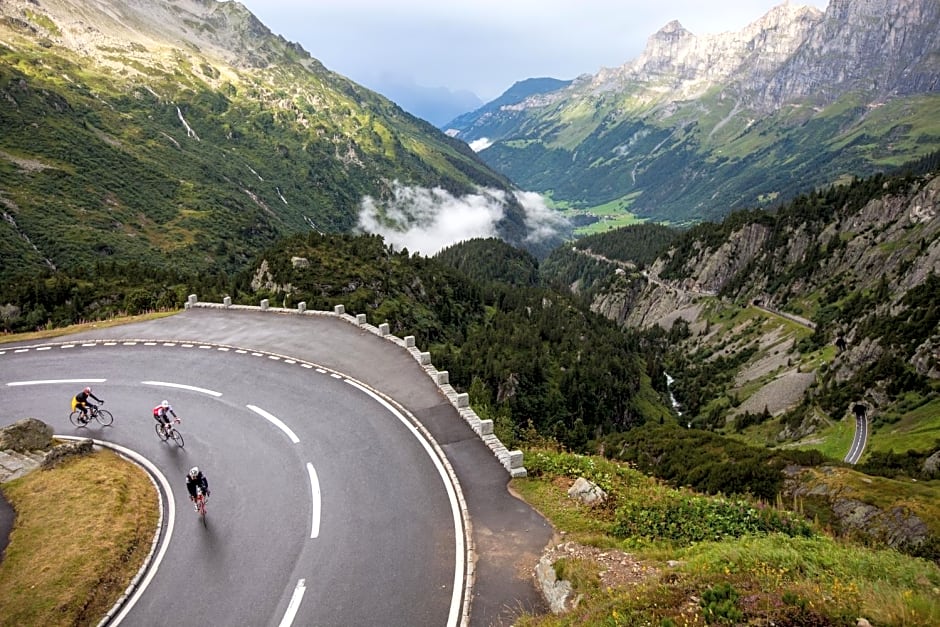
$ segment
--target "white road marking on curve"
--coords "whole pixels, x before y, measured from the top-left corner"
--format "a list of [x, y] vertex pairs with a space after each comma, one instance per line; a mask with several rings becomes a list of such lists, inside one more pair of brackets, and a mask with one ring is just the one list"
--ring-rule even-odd
[[73, 383], [103, 383], [108, 379], [59, 379], [57, 380], [32, 380], [8, 382], [6, 386], [18, 386], [35, 385], [50, 384]]
[[305, 592], [305, 579], [302, 578], [298, 581], [284, 616], [279, 624], [279, 627], [290, 627], [296, 615]]
[[308, 475], [310, 479], [312, 496], [312, 505], [311, 538], [317, 538], [319, 534], [320, 519], [321, 511], [321, 499], [320, 488], [317, 474], [312, 464], [308, 461], [307, 466]]
[[246, 405], [247, 408], [261, 416], [283, 431], [291, 440], [295, 444], [299, 443], [299, 439], [293, 431], [283, 422], [275, 416], [266, 411], [265, 410], [253, 405]]
[[149, 385], [182, 389], [203, 393], [216, 397], [222, 396], [221, 392], [211, 390], [194, 386], [187, 385], [168, 382], [154, 381], [142, 381], [141, 383], [145, 385]]
[[455, 627], [459, 624], [462, 589], [461, 583], [463, 575], [463, 571], [465, 544], [460, 509], [455, 489], [445, 468], [428, 441], [421, 434], [418, 429], [393, 406], [380, 396], [357, 382], [345, 378], [345, 382], [368, 394], [402, 422], [423, 446], [438, 471], [444, 485], [451, 505], [455, 537], [455, 565], [451, 608], [447, 624], [448, 627]]

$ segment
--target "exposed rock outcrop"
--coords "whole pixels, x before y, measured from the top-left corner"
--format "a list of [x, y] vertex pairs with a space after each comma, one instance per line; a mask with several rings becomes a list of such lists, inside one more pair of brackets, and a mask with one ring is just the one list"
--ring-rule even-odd
[[52, 445], [53, 428], [36, 418], [25, 418], [0, 429], [0, 450], [10, 450], [21, 452], [50, 449]]
[[40, 420], [33, 418], [26, 418], [4, 427], [0, 428], [0, 483], [16, 479], [38, 468], [49, 469], [66, 459], [76, 456], [90, 454], [93, 450], [93, 442], [89, 439], [78, 441], [58, 442], [53, 440], [53, 428]]

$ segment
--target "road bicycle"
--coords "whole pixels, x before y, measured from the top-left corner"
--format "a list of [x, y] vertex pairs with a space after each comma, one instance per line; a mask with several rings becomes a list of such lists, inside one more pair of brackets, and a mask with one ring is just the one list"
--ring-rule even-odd
[[194, 502], [196, 511], [204, 527], [207, 527], [206, 516], [206, 503], [208, 496], [204, 495], [201, 487], [197, 486], [197, 494]]
[[155, 429], [156, 433], [161, 440], [165, 442], [169, 439], [173, 439], [181, 449], [184, 445], [184, 441], [183, 437], [177, 429], [173, 425], [173, 423], [179, 423], [180, 419], [175, 419], [165, 425], [159, 421], [155, 425]]
[[81, 410], [77, 409], [71, 412], [69, 416], [69, 420], [74, 426], [79, 427], [86, 426], [93, 419], [98, 421], [101, 425], [106, 426], [111, 425], [113, 421], [113, 415], [107, 410], [102, 409], [96, 405], [87, 405], [87, 418]]

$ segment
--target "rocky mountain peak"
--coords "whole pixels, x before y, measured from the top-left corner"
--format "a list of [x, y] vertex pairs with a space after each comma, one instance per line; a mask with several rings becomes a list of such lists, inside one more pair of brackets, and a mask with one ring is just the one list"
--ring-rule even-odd
[[658, 43], [672, 42], [689, 37], [694, 37], [694, 34], [684, 28], [678, 20], [672, 20], [650, 37], [650, 45], [654, 42]]
[[734, 77], [756, 71], [765, 73], [775, 69], [801, 45], [808, 33], [822, 18], [822, 12], [814, 8], [785, 2], [739, 31], [698, 36], [687, 30], [676, 20], [671, 21], [650, 37], [644, 50], [637, 58], [617, 68], [601, 70], [593, 79], [592, 88], [598, 91], [620, 89], [629, 84], [645, 85], [667, 98], [692, 98], [710, 87], [730, 81]]

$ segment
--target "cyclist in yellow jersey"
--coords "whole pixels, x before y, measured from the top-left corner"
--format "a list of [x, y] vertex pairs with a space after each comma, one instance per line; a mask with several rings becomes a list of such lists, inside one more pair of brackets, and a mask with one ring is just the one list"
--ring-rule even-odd
[[88, 412], [90, 407], [96, 407], [88, 401], [89, 397], [92, 398], [100, 404], [104, 404], [104, 401], [93, 394], [91, 387], [85, 387], [82, 391], [73, 397], [71, 405], [72, 411], [79, 410], [81, 411], [83, 415], [81, 419], [82, 422], [88, 422], [89, 418]]

